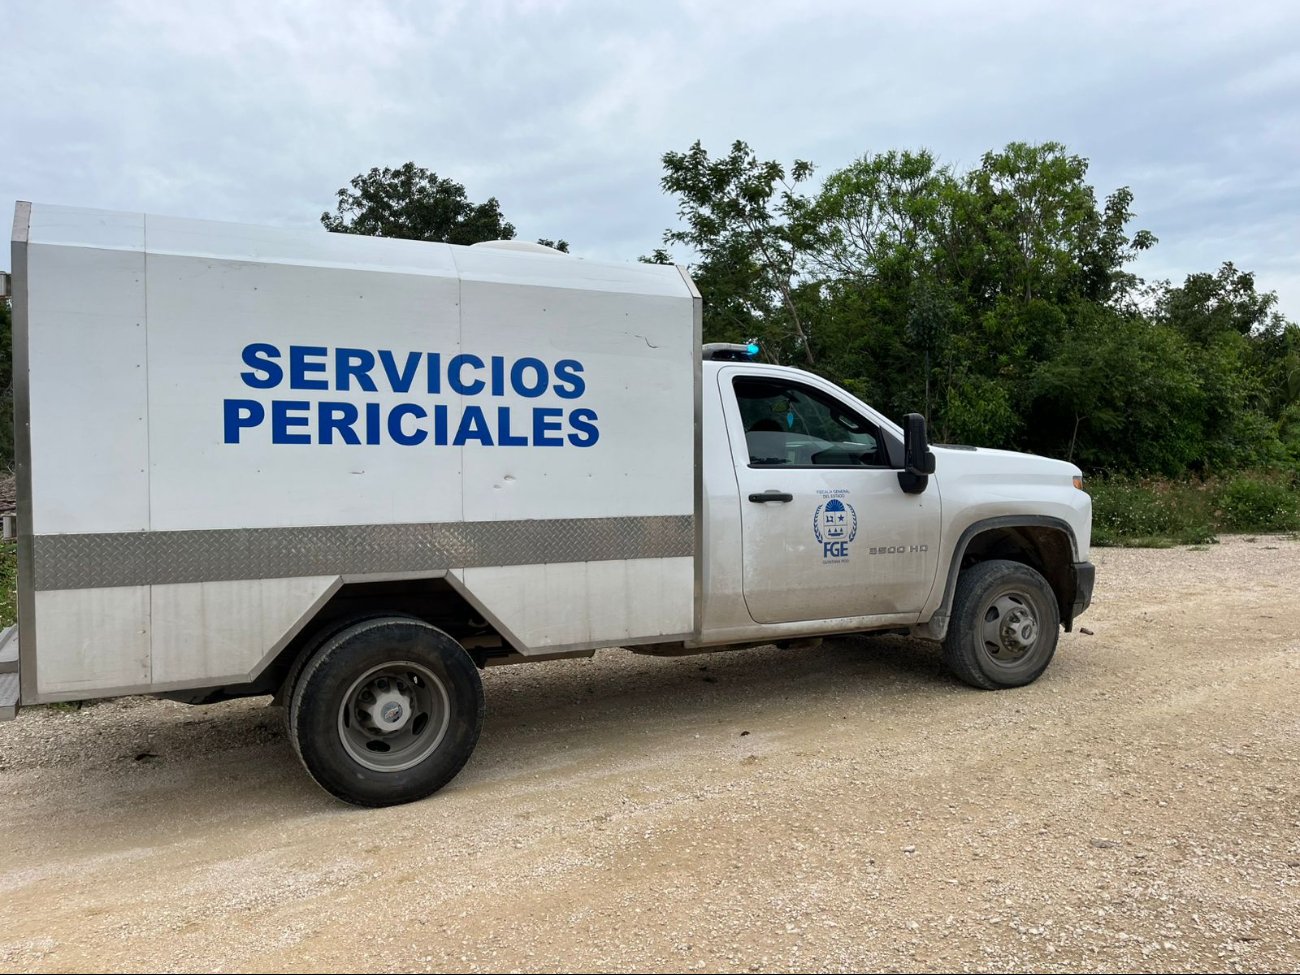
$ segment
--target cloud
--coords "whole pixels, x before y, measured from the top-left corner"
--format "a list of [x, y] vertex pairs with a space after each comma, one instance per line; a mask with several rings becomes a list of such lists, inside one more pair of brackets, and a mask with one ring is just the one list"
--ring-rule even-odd
[[51, 0], [0, 7], [7, 136], [0, 173], [0, 204], [16, 198], [312, 227], [337, 190], [359, 171], [411, 160], [464, 183], [473, 199], [495, 195], [523, 236], [567, 236], [578, 253], [629, 260], [657, 246], [676, 209], [659, 191], [660, 155], [700, 139], [715, 152], [742, 137], [766, 157], [813, 159], [823, 174], [870, 150], [925, 146], [959, 168], [1013, 139], [1058, 140], [1090, 159], [1099, 196], [1123, 184], [1133, 187], [1138, 221], [1162, 240], [1139, 264], [1141, 274], [1175, 278], [1232, 260], [1281, 293], [1283, 311], [1300, 318], [1300, 268], [1294, 255], [1300, 200], [1293, 168], [1300, 149], [1300, 8], [1276, 3], [1003, 3], [823, 4], [686, 2], [674, 4], [399, 2], [125, 2], [98, 4]]

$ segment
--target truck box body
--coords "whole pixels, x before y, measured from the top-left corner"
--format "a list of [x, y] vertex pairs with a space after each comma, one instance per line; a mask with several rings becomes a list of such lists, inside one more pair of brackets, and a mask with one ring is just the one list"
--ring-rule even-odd
[[343, 583], [443, 574], [520, 653], [531, 654], [689, 637], [696, 614], [699, 296], [677, 267], [604, 263], [489, 247], [464, 247], [24, 204], [16, 214], [13, 249], [19, 488], [21, 686], [23, 703], [250, 682]]

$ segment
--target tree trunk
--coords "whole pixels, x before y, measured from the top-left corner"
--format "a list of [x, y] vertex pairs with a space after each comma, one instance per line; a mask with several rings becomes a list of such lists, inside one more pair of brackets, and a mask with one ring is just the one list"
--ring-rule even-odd
[[811, 350], [809, 341], [800, 321], [791, 296], [788, 284], [782, 284], [781, 289], [783, 300], [790, 314], [795, 331], [802, 345], [807, 363], [811, 367], [815, 367], [816, 363]]

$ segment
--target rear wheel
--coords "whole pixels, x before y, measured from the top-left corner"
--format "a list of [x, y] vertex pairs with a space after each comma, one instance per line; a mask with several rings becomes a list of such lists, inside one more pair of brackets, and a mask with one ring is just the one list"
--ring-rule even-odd
[[944, 656], [947, 666], [960, 680], [980, 689], [995, 689], [1022, 686], [1035, 681], [1050, 663], [1058, 641], [1060, 620], [1056, 597], [1047, 581], [1033, 567], [1006, 560], [990, 560], [969, 567], [959, 575], [952, 614], [944, 644]]
[[377, 618], [404, 616], [405, 614], [372, 612], [333, 619], [317, 629], [308, 638], [290, 667], [273, 702], [283, 706], [286, 729], [289, 730], [288, 719], [293, 692], [299, 677], [307, 665], [322, 647], [339, 633], [356, 624]]
[[477, 742], [485, 705], [478, 670], [466, 652], [449, 635], [418, 619], [392, 616], [360, 621], [333, 634], [306, 663], [293, 688], [288, 715], [291, 740], [306, 769], [316, 782], [340, 799], [362, 806], [387, 806], [427, 797], [451, 780], [464, 765]]

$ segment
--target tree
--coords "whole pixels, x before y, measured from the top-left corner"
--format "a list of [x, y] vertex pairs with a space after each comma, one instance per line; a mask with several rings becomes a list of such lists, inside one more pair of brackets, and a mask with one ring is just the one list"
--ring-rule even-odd
[[966, 179], [989, 255], [989, 280], [998, 293], [1029, 304], [1037, 294], [1051, 298], [1079, 288], [1077, 255], [1083, 248], [1078, 231], [1091, 223], [1096, 208], [1092, 189], [1084, 181], [1088, 162], [1080, 157], [1066, 155], [1062, 147], [1053, 143], [1037, 146], [1014, 142], [1000, 153], [985, 153], [981, 165]]
[[1253, 275], [1225, 262], [1216, 273], [1189, 274], [1181, 287], [1164, 286], [1156, 298], [1153, 318], [1180, 334], [1196, 351], [1196, 368], [1208, 399], [1204, 453], [1206, 464], [1222, 468], [1269, 465], [1283, 452], [1276, 434], [1285, 433], [1277, 421], [1297, 399], [1297, 328], [1276, 311], [1277, 294], [1257, 291]]
[[[398, 168], [372, 169], [353, 178], [349, 187], [338, 189], [336, 213], [322, 212], [321, 222], [328, 231], [468, 245], [483, 241], [515, 238], [515, 227], [504, 219], [499, 203], [494, 196], [479, 205], [470, 201], [462, 185], [409, 162]], [[567, 250], [567, 242], [561, 241], [560, 250]]]
[[808, 200], [793, 189], [812, 174], [812, 164], [797, 159], [788, 171], [776, 161], [761, 161], [744, 142], [736, 141], [727, 155], [713, 160], [697, 140], [686, 152], [665, 152], [662, 189], [678, 196], [678, 215], [686, 227], [664, 233], [664, 242], [688, 244], [702, 257], [695, 271], [702, 294], [707, 286], [711, 299], [705, 322], [706, 337], [761, 338], [767, 356], [779, 360], [790, 355], [814, 366], [816, 360], [805, 317], [800, 307], [806, 282], [800, 277], [800, 264], [812, 230]]
[[[932, 418], [932, 381], [955, 375], [948, 358], [951, 334], [963, 315], [950, 285], [939, 272], [940, 251], [949, 235], [953, 195], [959, 188], [948, 168], [940, 166], [930, 152], [923, 150], [867, 154], [827, 178], [810, 212], [818, 227], [808, 262], [818, 276], [828, 303], [828, 324], [821, 327], [823, 357], [841, 382], [873, 390], [875, 400], [883, 408], [898, 413], [920, 408]], [[856, 360], [874, 365], [874, 377], [854, 376]]]
[[[1133, 230], [1133, 193], [1123, 186], [1101, 200], [1087, 179], [1089, 161], [1057, 143], [1015, 143], [984, 155], [972, 170], [956, 174], [924, 150], [869, 153], [828, 177], [815, 195], [800, 191], [813, 166], [762, 161], [741, 141], [724, 157], [710, 158], [697, 141], [687, 152], [665, 154], [663, 188], [676, 195], [682, 226], [665, 234], [665, 243], [687, 243], [701, 258], [692, 268], [705, 302], [705, 335], [709, 340], [759, 338], [769, 359], [808, 364], [890, 416], [924, 408], [935, 438], [1067, 456], [1094, 472], [1206, 473], [1300, 461], [1300, 329], [1277, 313], [1275, 296], [1256, 291], [1253, 277], [1227, 264], [1215, 274], [1191, 274], [1181, 287], [1147, 286], [1128, 269], [1137, 254], [1157, 243], [1149, 231]], [[671, 260], [663, 248], [645, 260]]]
[[1035, 369], [1031, 385], [1030, 446], [1037, 450], [1074, 461], [1087, 469], [1177, 475], [1197, 463], [1204, 457], [1208, 398], [1198, 374], [1195, 352], [1174, 330], [1136, 316], [1125, 316], [1109, 308], [1094, 305], [1079, 313], [1079, 325], [1071, 330], [1053, 357]]
[[1182, 332], [1190, 340], [1203, 345], [1211, 342], [1219, 335], [1261, 336], [1281, 333], [1287, 323], [1276, 310], [1277, 298], [1276, 293], [1258, 293], [1252, 273], [1237, 270], [1232, 262], [1225, 262], [1215, 274], [1197, 273], [1188, 275], [1180, 288], [1166, 287], [1156, 302], [1156, 317]]
[[826, 178], [811, 214], [821, 226], [819, 246], [810, 259], [823, 276], [878, 279], [901, 266], [905, 278], [914, 275], [922, 265], [932, 265], [942, 236], [954, 180], [948, 168], [939, 166], [932, 153], [922, 150], [868, 154]]

